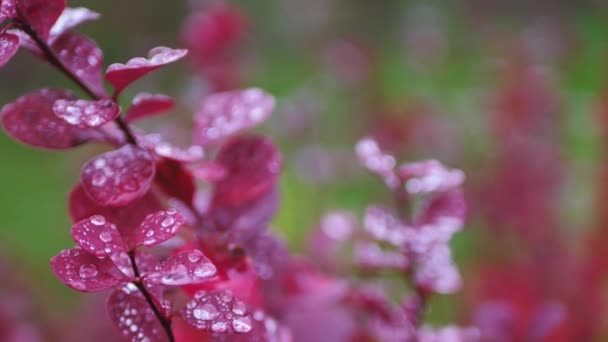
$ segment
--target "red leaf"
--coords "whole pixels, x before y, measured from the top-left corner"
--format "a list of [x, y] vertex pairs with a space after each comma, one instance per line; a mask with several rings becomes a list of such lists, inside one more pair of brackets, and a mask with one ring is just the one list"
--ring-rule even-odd
[[[254, 330], [255, 320], [251, 315], [251, 311], [244, 302], [234, 298], [230, 291], [220, 291], [208, 293], [203, 290], [194, 296], [180, 313], [185, 321], [197, 329], [217, 333], [232, 333], [243, 334], [248, 333]], [[256, 325], [256, 329], [261, 328]]]
[[135, 246], [153, 246], [161, 243], [171, 238], [176, 235], [178, 231], [184, 223], [185, 219], [180, 213], [173, 209], [165, 211], [161, 211], [148, 215], [141, 224], [139, 228], [135, 232], [134, 236]]
[[16, 0], [18, 14], [31, 26], [42, 39], [44, 42], [49, 38], [49, 32], [66, 7], [66, 0]]
[[279, 205], [279, 200], [278, 191], [273, 188], [262, 196], [259, 197], [254, 200], [234, 205], [229, 205], [212, 203], [211, 207], [205, 215], [204, 225], [208, 230], [226, 234], [225, 239], [230, 242], [240, 244], [252, 238], [263, 230], [267, 229]]
[[382, 151], [376, 141], [370, 138], [364, 138], [356, 144], [355, 150], [360, 162], [363, 166], [381, 177], [389, 188], [393, 189], [400, 185], [394, 171], [396, 164], [395, 158], [393, 156]]
[[16, 7], [15, 0], [0, 0], [0, 21], [2, 21], [8, 18], [12, 18], [16, 17]]
[[371, 234], [374, 239], [387, 242], [395, 246], [402, 246], [407, 238], [406, 228], [400, 220], [391, 213], [391, 212], [384, 208], [376, 206], [371, 206], [366, 209], [364, 220], [364, 228]]
[[140, 145], [152, 151], [158, 155], [175, 161], [187, 163], [198, 161], [203, 158], [204, 154], [203, 148], [197, 145], [193, 145], [185, 149], [174, 146], [168, 142], [159, 134], [146, 134], [148, 135], [138, 136], [138, 141]]
[[99, 97], [105, 97], [106, 94], [102, 77], [103, 61], [103, 53], [94, 41], [83, 35], [71, 32], [66, 32], [60, 36], [52, 43], [51, 47], [65, 66], [74, 74]]
[[168, 159], [162, 159], [157, 165], [157, 170], [155, 182], [165, 194], [173, 198], [176, 198], [187, 204], [192, 204], [196, 190], [195, 180], [189, 170], [181, 163]]
[[23, 143], [40, 148], [55, 149], [66, 149], [79, 145], [99, 136], [98, 132], [94, 130], [77, 128], [56, 117], [52, 110], [53, 105], [57, 99], [74, 99], [74, 95], [65, 91], [42, 89], [19, 98], [14, 102], [4, 106], [0, 112], [3, 127], [10, 136]]
[[74, 222], [80, 221], [94, 215], [103, 215], [107, 220], [116, 224], [121, 235], [124, 241], [131, 247], [135, 246], [134, 235], [141, 223], [150, 214], [162, 210], [162, 206], [152, 193], [148, 193], [143, 197], [136, 201], [124, 207], [117, 207], [101, 206], [90, 198], [86, 193], [81, 185], [77, 184], [71, 192], [69, 198], [69, 209], [71, 217]]
[[78, 246], [89, 253], [101, 258], [122, 252], [126, 252], [126, 247], [115, 224], [108, 222], [104, 216], [96, 215], [81, 221], [72, 226], [71, 235]]
[[219, 181], [225, 177], [227, 173], [224, 167], [213, 161], [205, 162], [195, 165], [190, 168], [194, 176], [198, 179], [209, 182], [215, 182]]
[[144, 118], [147, 118], [160, 113], [171, 110], [175, 105], [174, 99], [166, 95], [160, 94], [138, 93], [134, 98], [131, 106], [128, 110], [125, 119], [129, 124]]
[[99, 19], [100, 14], [83, 7], [73, 8], [67, 7], [61, 14], [53, 26], [50, 30], [50, 35], [49, 42], [52, 43], [56, 38], [80, 25], [85, 22]]
[[442, 164], [435, 160], [421, 161], [423, 162], [408, 163], [401, 165], [397, 172], [399, 178], [405, 185], [406, 190], [411, 194], [423, 193], [440, 192], [450, 190], [460, 186], [463, 182], [465, 177], [463, 171], [456, 169], [447, 169]]
[[187, 251], [183, 251], [174, 256], [170, 257], [162, 263], [153, 271], [149, 273], [145, 276], [145, 280], [151, 284], [160, 284], [174, 286], [178, 286], [192, 284], [196, 284], [208, 281], [216, 275], [217, 270], [214, 264], [199, 250], [194, 249]]
[[275, 100], [271, 95], [257, 88], [251, 88], [246, 90], [220, 93], [210, 95], [204, 101], [201, 109], [195, 116], [195, 122], [194, 139], [195, 143], [203, 145], [225, 138], [238, 132], [251, 127], [265, 120], [273, 112], [275, 105]]
[[118, 116], [120, 111], [119, 107], [116, 103], [109, 99], [95, 101], [81, 100], [65, 100], [61, 99], [56, 101], [53, 107], [53, 110], [56, 115], [68, 123], [72, 125], [84, 128], [93, 128], [101, 126], [113, 120]]
[[106, 305], [108, 314], [112, 322], [125, 338], [131, 341], [167, 342], [168, 339], [162, 326], [147, 302], [136, 287], [132, 284], [128, 284], [121, 289], [117, 289], [112, 292], [108, 298]]
[[263, 137], [254, 136], [238, 137], [222, 146], [217, 156], [216, 161], [227, 170], [227, 175], [221, 180], [215, 184], [213, 202], [223, 205], [234, 205], [255, 199], [270, 190], [275, 183], [279, 175], [282, 163], [281, 156], [279, 152], [271, 141]]
[[187, 54], [187, 50], [181, 49], [173, 49], [165, 47], [157, 47], [150, 50], [148, 55], [148, 59], [139, 57], [129, 60], [126, 64], [116, 63], [109, 66], [106, 71], [106, 80], [114, 86], [115, 94], [120, 94], [126, 87], [140, 78], [157, 69], [163, 66], [177, 61], [182, 58]]
[[83, 292], [94, 292], [113, 287], [126, 280], [125, 276], [120, 272], [109, 258], [101, 259], [87, 253], [79, 247], [64, 250], [51, 259], [51, 267], [55, 275], [66, 285], [75, 290]]
[[155, 174], [155, 157], [148, 151], [129, 144], [116, 150], [108, 152], [96, 157], [85, 164], [81, 173], [81, 181], [84, 189], [91, 198], [101, 205], [106, 206], [125, 206], [144, 196], [150, 187]]
[[17, 52], [20, 46], [19, 41], [19, 36], [9, 33], [5, 33], [0, 36], [0, 67], [1, 67], [8, 63]]

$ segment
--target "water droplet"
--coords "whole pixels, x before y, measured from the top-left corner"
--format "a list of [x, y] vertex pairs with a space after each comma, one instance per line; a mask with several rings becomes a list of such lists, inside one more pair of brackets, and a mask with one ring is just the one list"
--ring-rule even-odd
[[233, 313], [237, 314], [238, 315], [243, 315], [246, 313], [247, 309], [246, 304], [240, 301], [236, 301], [233, 305], [232, 309]]
[[224, 322], [216, 322], [211, 326], [211, 330], [214, 332], [225, 332], [227, 329], [227, 324]]
[[166, 216], [161, 222], [161, 226], [165, 228], [167, 228], [174, 224], [175, 223], [175, 219], [171, 216]]
[[188, 255], [188, 260], [193, 263], [198, 262], [203, 256], [202, 252], [201, 252], [198, 250], [193, 250], [189, 252], [188, 251], [187, 257]]
[[106, 183], [107, 179], [105, 175], [102, 173], [97, 173], [93, 175], [92, 180], [92, 185], [97, 187], [101, 187], [102, 186]]
[[106, 220], [104, 216], [98, 215], [94, 215], [90, 220], [90, 222], [94, 225], [98, 226], [102, 226], [106, 224], [107, 221]]
[[145, 235], [148, 237], [152, 237], [155, 233], [154, 230], [151, 229], [147, 231]]
[[236, 317], [232, 322], [232, 326], [235, 331], [239, 333], [246, 333], [251, 331], [252, 329], [252, 324], [251, 320], [247, 317]]
[[109, 231], [104, 231], [99, 234], [100, 241], [101, 240], [104, 242], [108, 242], [112, 241], [112, 233]]
[[195, 267], [194, 271], [194, 275], [199, 278], [204, 278], [213, 276], [216, 272], [216, 269], [214, 265], [210, 263], [206, 263]]
[[84, 264], [80, 266], [79, 271], [79, 276], [84, 279], [95, 277], [98, 273], [98, 267], [92, 264]]
[[221, 297], [223, 301], [228, 302], [232, 300], [233, 299], [233, 295], [231, 291], [230, 290], [226, 290], [222, 293]]
[[197, 306], [192, 312], [193, 316], [197, 319], [202, 320], [211, 320], [217, 317], [218, 313], [218, 312], [215, 306], [211, 304], [207, 303], [206, 304], [198, 305]]

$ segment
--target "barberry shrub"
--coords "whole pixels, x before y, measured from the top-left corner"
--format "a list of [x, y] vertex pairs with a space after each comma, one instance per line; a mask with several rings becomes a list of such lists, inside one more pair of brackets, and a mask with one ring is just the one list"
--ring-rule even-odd
[[[188, 50], [155, 46], [147, 55], [104, 67], [102, 51], [93, 40], [73, 30], [82, 23], [100, 18], [98, 14], [88, 9], [66, 7], [66, 0], [1, 0], [0, 5], [0, 65], [4, 65], [23, 47], [68, 77], [89, 98], [83, 99], [66, 89], [38, 89], [1, 108], [0, 117], [5, 132], [19, 142], [41, 149], [65, 150], [92, 143], [105, 144], [110, 149], [85, 163], [68, 199], [74, 247], [59, 252], [49, 263], [56, 277], [67, 286], [79, 292], [107, 291], [107, 314], [125, 341], [338, 341], [361, 340], [403, 341], [469, 341], [477, 338], [477, 329], [455, 327], [434, 328], [424, 324], [424, 310], [432, 295], [457, 292], [462, 281], [451, 257], [449, 239], [464, 226], [465, 204], [460, 188], [465, 176], [433, 160], [397, 165], [394, 156], [384, 153], [373, 139], [365, 138], [356, 144], [356, 153], [364, 167], [379, 175], [395, 198], [394, 209], [387, 205], [369, 205], [360, 226], [352, 213], [340, 211], [330, 213], [322, 219], [313, 248], [334, 269], [353, 269], [370, 276], [355, 278], [335, 273], [289, 253], [282, 241], [267, 229], [279, 206], [278, 180], [283, 162], [279, 150], [268, 137], [242, 133], [268, 118], [275, 108], [275, 98], [259, 88], [230, 90], [205, 96], [195, 114], [191, 146], [180, 148], [158, 133], [148, 133], [133, 124], [172, 109], [175, 100], [164, 94], [139, 93], [126, 110], [117, 103], [124, 90], [142, 77], [187, 56]], [[393, 271], [411, 290], [395, 302], [373, 276]], [[243, 24], [224, 7], [213, 21], [228, 32], [239, 31]], [[201, 180], [212, 189], [204, 205], [196, 185]], [[188, 38], [207, 32], [190, 22]], [[343, 248], [353, 255], [345, 261], [336, 254]], [[207, 35], [211, 47], [214, 35]]]

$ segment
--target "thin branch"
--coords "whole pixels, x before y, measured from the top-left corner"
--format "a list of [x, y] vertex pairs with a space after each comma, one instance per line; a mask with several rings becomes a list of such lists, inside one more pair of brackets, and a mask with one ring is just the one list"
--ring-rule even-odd
[[[80, 88], [90, 97], [95, 100], [99, 100], [101, 97], [90, 88], [76, 75], [67, 67], [63, 63], [55, 53], [45, 41], [41, 39], [39, 35], [35, 31], [28, 23], [19, 21], [16, 25], [34, 41], [43, 53], [47, 61], [76, 84]], [[115, 119], [115, 121], [125, 136], [128, 143], [133, 145], [137, 145], [137, 141], [129, 126], [124, 122], [120, 116]]]
[[135, 260], [134, 251], [130, 251], [129, 255], [131, 263], [136, 279], [134, 282], [135, 286], [139, 289], [155, 315], [163, 327], [169, 339], [169, 342], [175, 342], [175, 338], [172, 331], [170, 319], [164, 316], [161, 311], [157, 307], [153, 298], [141, 280], [141, 276]]

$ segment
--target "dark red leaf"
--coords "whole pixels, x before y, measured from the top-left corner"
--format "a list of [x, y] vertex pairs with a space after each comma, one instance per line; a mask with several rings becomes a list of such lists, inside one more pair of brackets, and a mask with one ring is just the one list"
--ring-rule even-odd
[[125, 276], [120, 272], [109, 258], [100, 259], [78, 247], [64, 250], [51, 259], [51, 267], [55, 275], [66, 285], [75, 290], [83, 292], [94, 292], [113, 287], [126, 280]]
[[196, 190], [196, 185], [192, 174], [182, 163], [168, 159], [162, 159], [157, 165], [157, 170], [155, 180], [155, 182], [166, 195], [180, 200], [187, 204], [192, 204]]
[[102, 76], [103, 66], [103, 53], [94, 41], [83, 35], [71, 32], [66, 32], [60, 36], [52, 43], [51, 47], [65, 66], [80, 79], [88, 87], [99, 97], [105, 97], [105, 90]]
[[109, 317], [121, 334], [130, 341], [149, 342], [167, 342], [168, 338], [160, 322], [139, 290], [132, 284], [127, 284], [121, 289], [117, 289], [112, 292], [108, 298], [106, 306]]
[[169, 210], [165, 210], [154, 213], [147, 216], [136, 231], [134, 235], [134, 241], [136, 246], [153, 246], [161, 243], [176, 235], [179, 230], [186, 220], [181, 214], [174, 209]]
[[49, 43], [53, 43], [56, 38], [69, 31], [70, 31], [81, 24], [88, 21], [97, 20], [100, 16], [100, 14], [83, 7], [73, 8], [67, 7], [61, 14], [51, 29], [50, 34]]
[[246, 90], [220, 93], [210, 95], [204, 101], [201, 109], [195, 116], [194, 142], [203, 145], [225, 138], [238, 132], [251, 127], [265, 120], [273, 112], [275, 105], [274, 97], [267, 93], [257, 88], [251, 88]]
[[146, 275], [145, 280], [151, 284], [160, 284], [174, 286], [178, 286], [192, 284], [196, 284], [208, 281], [216, 275], [217, 270], [214, 264], [199, 250], [194, 249], [187, 251], [183, 251], [174, 256], [170, 257], [159, 265], [156, 269]]
[[78, 222], [72, 226], [71, 235], [78, 246], [89, 253], [101, 258], [122, 252], [126, 252], [126, 247], [115, 224], [108, 222], [104, 216], [96, 215]]
[[160, 94], [139, 93], [134, 98], [131, 106], [128, 110], [126, 115], [125, 120], [130, 123], [161, 113], [171, 110], [175, 104], [174, 99], [166, 95]]
[[204, 217], [204, 225], [206, 229], [213, 232], [224, 233], [222, 239], [234, 243], [240, 244], [249, 240], [259, 233], [267, 229], [279, 205], [279, 200], [278, 191], [273, 188], [265, 194], [251, 201], [241, 203], [234, 205], [229, 205], [221, 203], [217, 204], [212, 202], [212, 205]]
[[56, 101], [53, 107], [53, 110], [56, 115], [68, 123], [72, 125], [84, 128], [93, 128], [101, 126], [115, 119], [119, 115], [120, 109], [118, 105], [113, 101], [109, 99], [97, 100], [98, 101], [78, 100], [65, 100], [61, 99]]
[[0, 36], [0, 67], [1, 67], [8, 63], [17, 52], [20, 45], [18, 36], [11, 33], [5, 33]]
[[227, 173], [223, 179], [215, 183], [213, 202], [222, 205], [233, 205], [249, 201], [263, 195], [273, 187], [280, 173], [282, 162], [281, 155], [272, 142], [264, 137], [253, 136], [235, 138], [221, 147], [216, 159], [217, 163], [226, 169]]
[[26, 144], [37, 147], [51, 149], [66, 149], [79, 145], [99, 136], [98, 131], [75, 127], [58, 118], [52, 111], [53, 104], [59, 99], [75, 99], [74, 95], [65, 91], [43, 89], [19, 98], [14, 102], [3, 107], [0, 113], [2, 124], [6, 132], [15, 139]]
[[124, 241], [131, 247], [135, 247], [134, 234], [142, 222], [148, 215], [162, 210], [162, 206], [154, 195], [150, 192], [138, 200], [124, 207], [119, 207], [101, 206], [87, 195], [82, 186], [78, 183], [71, 192], [69, 198], [69, 209], [71, 217], [74, 222], [80, 221], [94, 215], [102, 215], [109, 221], [115, 223]]
[[106, 71], [106, 80], [113, 85], [116, 94], [120, 94], [127, 86], [149, 73], [163, 66], [177, 61], [182, 58], [187, 54], [187, 50], [181, 49], [173, 49], [165, 47], [157, 47], [150, 50], [147, 59], [139, 57], [129, 60], [126, 64], [116, 63], [109, 66]]
[[248, 333], [254, 330], [255, 321], [252, 316], [251, 309], [243, 302], [235, 298], [231, 292], [227, 290], [208, 293], [202, 290], [194, 296], [180, 313], [184, 320], [197, 329], [217, 333], [232, 333], [243, 334]]
[[81, 173], [81, 181], [85, 190], [90, 197], [102, 206], [125, 206], [135, 201], [145, 195], [151, 184], [155, 174], [155, 156], [148, 151], [131, 145], [127, 145], [96, 157], [85, 164]]
[[47, 41], [51, 29], [66, 7], [66, 0], [16, 0], [17, 11], [23, 20], [27, 22], [42, 39], [43, 41]]
[[424, 202], [416, 215], [414, 222], [416, 225], [439, 224], [443, 221], [450, 220], [460, 227], [464, 222], [466, 214], [466, 201], [463, 192], [458, 189], [443, 192], [432, 195], [428, 200]]

